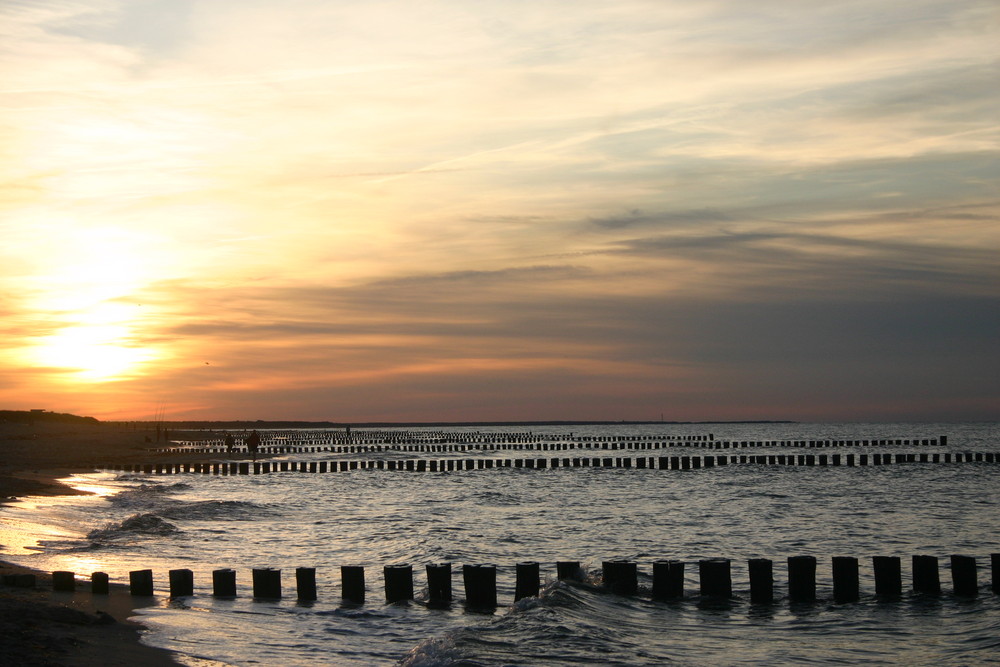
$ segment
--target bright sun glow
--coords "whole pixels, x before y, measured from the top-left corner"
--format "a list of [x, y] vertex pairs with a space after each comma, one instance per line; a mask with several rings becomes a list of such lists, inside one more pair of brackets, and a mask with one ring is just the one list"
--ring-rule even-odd
[[70, 220], [50, 220], [49, 224], [52, 239], [48, 253], [31, 257], [36, 274], [23, 298], [31, 302], [37, 311], [45, 314], [45, 330], [31, 338], [19, 355], [35, 367], [58, 371], [69, 382], [107, 382], [135, 376], [146, 363], [161, 356], [159, 352], [148, 347], [141, 336], [151, 309], [142, 306], [135, 294], [155, 278], [156, 261], [150, 259], [148, 249], [154, 241], [147, 235], [110, 227], [87, 228]]
[[119, 325], [91, 326], [69, 326], [50, 336], [42, 338], [36, 348], [36, 363], [41, 366], [73, 370], [77, 379], [93, 381], [108, 381], [120, 378], [136, 366], [153, 358], [153, 354], [148, 350], [135, 347], [130, 344], [130, 333], [127, 327]]

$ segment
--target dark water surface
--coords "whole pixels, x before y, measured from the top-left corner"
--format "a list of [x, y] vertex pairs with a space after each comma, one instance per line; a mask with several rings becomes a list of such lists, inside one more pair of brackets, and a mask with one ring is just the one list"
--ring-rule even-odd
[[[166, 588], [168, 569], [193, 569], [197, 595], [143, 610], [149, 642], [183, 652], [192, 664], [275, 665], [468, 665], [857, 664], [983, 664], [1000, 661], [1000, 598], [989, 590], [989, 554], [1000, 551], [1000, 463], [913, 464], [835, 468], [740, 465], [685, 471], [634, 469], [502, 469], [423, 474], [369, 470], [320, 475], [285, 473], [246, 477], [117, 475], [99, 472], [76, 480], [105, 489], [106, 496], [32, 500], [0, 511], [5, 558], [49, 570], [104, 571], [125, 582], [129, 570], [153, 568], [158, 588]], [[852, 447], [823, 453], [1000, 451], [1000, 431], [995, 424], [683, 425], [535, 427], [533, 433], [589, 435], [713, 435], [718, 440], [930, 438], [948, 434], [948, 447]], [[555, 561], [580, 561], [598, 584], [602, 560], [636, 560], [640, 574], [639, 597], [618, 597], [590, 586], [555, 582]], [[500, 606], [493, 614], [465, 610], [461, 564], [496, 564]], [[735, 599], [721, 603], [698, 598], [698, 560], [718, 557], [731, 558]], [[670, 558], [686, 561], [686, 598], [670, 603], [649, 601], [652, 561]], [[817, 557], [817, 603], [787, 602], [785, 558], [809, 554]], [[833, 604], [830, 556], [855, 556], [861, 560], [861, 602]], [[875, 554], [903, 557], [904, 597], [897, 601], [876, 600], [870, 560]], [[929, 600], [909, 593], [909, 559], [915, 553], [939, 556], [943, 596]], [[426, 607], [424, 563], [453, 562], [456, 602], [447, 610]], [[418, 600], [408, 604], [384, 604], [382, 565], [413, 563]], [[750, 557], [775, 560], [775, 604], [750, 605], [746, 562]], [[954, 597], [947, 565], [950, 553], [977, 556], [981, 589], [976, 598]], [[286, 597], [275, 602], [252, 601], [249, 590], [252, 567], [282, 568]], [[539, 560], [545, 581], [542, 596], [512, 604], [516, 562]], [[341, 605], [339, 566], [366, 565], [368, 599], [362, 606]], [[236, 569], [241, 596], [231, 601], [211, 598], [211, 571], [223, 567]], [[319, 601], [300, 605], [294, 598], [294, 569], [316, 567]], [[459, 454], [375, 453], [382, 458], [544, 456], [539, 451]], [[619, 451], [616, 456], [703, 454], [699, 450], [678, 449], [655, 452]], [[358, 459], [361, 455], [288, 454], [294, 460]], [[41, 544], [18, 550], [18, 533], [42, 535]], [[602, 456], [608, 453], [578, 451], [545, 456]], [[800, 453], [804, 450], [767, 448], [748, 453]]]

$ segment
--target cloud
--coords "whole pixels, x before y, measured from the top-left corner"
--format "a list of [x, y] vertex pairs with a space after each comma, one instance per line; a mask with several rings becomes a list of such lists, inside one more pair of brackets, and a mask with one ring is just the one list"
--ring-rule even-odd
[[[997, 394], [979, 370], [999, 278], [990, 250], [998, 245], [996, 79], [1000, 11], [982, 0], [843, 3], [715, 2], [516, 0], [512, 3], [284, 1], [5, 2], [1, 10], [0, 194], [5, 327], [18, 349], [80, 324], [126, 326], [120, 345], [160, 355], [120, 380], [84, 393], [52, 368], [35, 368], [10, 352], [0, 365], [3, 377], [36, 378], [39, 394], [0, 393], [0, 400], [67, 400], [91, 413], [140, 411], [145, 399], [184, 414], [229, 416], [274, 408], [289, 416], [325, 418], [328, 404], [374, 418], [540, 415], [548, 405], [563, 416], [660, 414], [665, 401], [699, 417], [774, 411], [814, 416], [924, 414], [936, 396], [948, 414], [988, 414], [983, 397]], [[944, 314], [918, 331], [921, 312]], [[937, 373], [941, 391], [921, 389]]]

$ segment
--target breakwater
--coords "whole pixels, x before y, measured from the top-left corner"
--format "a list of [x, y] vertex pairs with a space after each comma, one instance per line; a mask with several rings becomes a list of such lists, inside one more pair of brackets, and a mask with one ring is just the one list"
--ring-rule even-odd
[[[559, 561], [546, 567], [550, 577], [618, 595], [668, 602], [694, 596], [708, 600], [740, 600], [759, 605], [779, 602], [806, 603], [822, 601], [816, 590], [819, 559], [808, 554], [786, 558], [782, 591], [776, 584], [774, 561], [762, 558], [748, 559], [735, 588], [731, 559], [715, 558], [688, 563], [681, 560], [654, 560], [646, 572], [641, 572], [636, 561], [619, 559], [603, 561], [600, 569], [588, 573], [578, 561]], [[871, 580], [861, 583], [859, 558], [844, 556], [830, 557], [828, 576], [829, 600], [839, 604], [856, 602], [868, 595], [889, 603], [910, 596], [937, 597], [949, 592], [954, 596], [972, 598], [986, 590], [1000, 595], [1000, 553], [989, 554], [990, 584], [979, 584], [977, 557], [958, 554], [948, 555], [944, 569], [937, 556], [924, 554], [911, 556], [907, 588], [904, 584], [902, 557], [887, 555], [871, 556]], [[493, 564], [463, 564], [460, 569], [465, 600], [455, 600], [452, 563], [427, 563], [420, 601], [432, 606], [460, 601], [473, 609], [493, 609], [500, 605], [497, 590], [498, 573], [515, 577], [513, 602], [541, 594], [543, 580], [541, 563], [534, 561], [522, 561], [502, 569]], [[386, 604], [417, 600], [413, 565], [406, 563], [382, 566], [382, 592]], [[267, 567], [251, 569], [249, 591], [245, 584], [242, 593], [258, 600], [273, 600], [285, 597], [281, 569]], [[88, 583], [69, 571], [52, 572], [52, 589], [67, 592], [89, 589], [93, 595], [109, 595], [111, 581], [105, 572], [92, 572]], [[359, 605], [367, 602], [366, 567], [346, 564], [339, 571], [342, 604]], [[194, 597], [196, 589], [192, 569], [169, 569], [166, 578], [170, 598]], [[310, 603], [317, 600], [317, 568], [297, 567], [294, 572], [296, 600]], [[241, 594], [234, 568], [213, 570], [211, 596], [233, 599]], [[155, 577], [152, 569], [129, 571], [128, 590], [134, 596], [156, 595]], [[34, 574], [4, 575], [3, 582], [7, 586], [36, 587]], [[696, 574], [697, 587], [688, 591], [686, 573]], [[950, 591], [942, 586], [942, 569], [950, 580]]]
[[[298, 435], [262, 434], [258, 452], [269, 454], [307, 453], [458, 452], [493, 451], [533, 451], [600, 450], [651, 450], [681, 447], [722, 450], [773, 447], [798, 448], [864, 447], [898, 446], [915, 447], [947, 447], [948, 436], [909, 438], [817, 439], [765, 440], [716, 440], [714, 434], [684, 435], [640, 435], [582, 436], [571, 434], [495, 433], [486, 434], [442, 433], [425, 434], [392, 432], [384, 434], [370, 433], [347, 436], [341, 434], [304, 438]], [[153, 454], [247, 452], [246, 434], [232, 435], [233, 446], [227, 449], [224, 438], [185, 442], [176, 446], [150, 449]]]
[[322, 474], [363, 470], [422, 472], [443, 472], [516, 468], [539, 470], [565, 468], [617, 468], [655, 470], [694, 470], [734, 465], [753, 465], [815, 467], [860, 467], [904, 464], [973, 463], [997, 463], [999, 454], [994, 452], [949, 452], [891, 453], [864, 454], [759, 454], [638, 457], [581, 457], [425, 459], [386, 460], [382, 459], [299, 461], [240, 461], [176, 462], [102, 465], [95, 468], [105, 471], [157, 475], [187, 474], [236, 475], [256, 475], [289, 472], [316, 473]]

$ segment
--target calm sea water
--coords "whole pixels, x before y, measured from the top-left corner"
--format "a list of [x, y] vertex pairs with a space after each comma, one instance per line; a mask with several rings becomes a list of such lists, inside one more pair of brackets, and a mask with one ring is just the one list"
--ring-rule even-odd
[[[1000, 551], [1000, 464], [913, 464], [876, 467], [819, 468], [740, 465], [685, 471], [586, 468], [535, 470], [513, 468], [425, 474], [368, 470], [312, 475], [292, 472], [242, 477], [87, 474], [73, 480], [104, 495], [28, 500], [0, 510], [2, 557], [46, 570], [105, 571], [124, 583], [130, 570], [152, 568], [158, 589], [166, 589], [168, 569], [193, 569], [197, 595], [142, 610], [149, 643], [178, 650], [191, 665], [556, 665], [769, 664], [784, 663], [982, 664], [1000, 662], [1000, 597], [989, 591], [989, 554]], [[561, 426], [516, 430], [555, 435], [714, 435], [717, 440], [928, 438], [948, 435], [948, 447], [842, 447], [825, 453], [1000, 451], [1000, 427], [995, 424], [735, 424], [731, 425]], [[785, 558], [796, 555], [817, 556], [818, 603], [750, 605], [745, 560], [760, 557], [775, 560], [776, 597], [785, 596]], [[904, 582], [909, 582], [909, 558], [916, 553], [940, 557], [943, 597], [886, 602], [875, 599], [871, 555], [902, 556]], [[586, 586], [555, 581], [555, 561], [578, 560], [597, 578], [603, 560], [637, 560], [642, 588], [638, 597], [620, 597]], [[500, 606], [493, 614], [465, 610], [461, 564], [496, 564]], [[687, 562], [686, 598], [669, 604], [647, 600], [653, 561], [670, 558]], [[731, 557], [735, 599], [721, 604], [698, 598], [698, 559]], [[861, 559], [862, 600], [856, 604], [833, 604], [829, 557], [842, 555]], [[426, 606], [424, 564], [453, 562], [456, 601], [447, 609]], [[950, 553], [977, 556], [981, 591], [977, 598], [955, 598], [946, 562]], [[382, 566], [413, 563], [417, 601], [404, 604], [384, 604]], [[250, 594], [251, 569], [263, 566], [282, 569], [286, 597], [277, 601], [253, 601]], [[542, 563], [543, 595], [512, 605], [516, 563], [527, 559]], [[387, 453], [362, 456], [387, 458], [606, 456], [607, 452]], [[341, 604], [340, 565], [366, 565], [368, 596], [363, 606]], [[235, 568], [241, 595], [232, 601], [211, 598], [211, 570]], [[294, 569], [316, 567], [319, 599], [312, 604], [295, 601]], [[358, 459], [362, 454], [288, 454], [292, 460]], [[655, 452], [614, 452], [620, 456], [704, 453], [686, 449]], [[748, 453], [792, 452], [771, 448]]]

